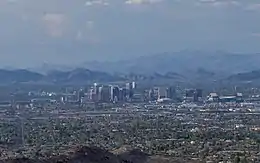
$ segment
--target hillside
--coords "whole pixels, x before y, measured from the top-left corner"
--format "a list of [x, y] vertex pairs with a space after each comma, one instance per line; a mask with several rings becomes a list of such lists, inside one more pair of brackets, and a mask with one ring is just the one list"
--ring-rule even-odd
[[43, 74], [23, 69], [11, 70], [0, 69], [0, 84], [4, 84], [25, 83], [36, 83], [41, 82], [54, 83], [58, 83], [62, 84], [67, 83], [75, 83], [73, 84], [92, 82], [101, 82], [114, 81], [123, 80], [123, 78], [108, 73], [97, 71], [92, 71], [87, 69], [83, 69], [77, 68], [79, 69], [74, 69], [70, 71], [52, 71], [47, 74]]
[[71, 151], [70, 154], [64, 154], [60, 153], [59, 156], [55, 156], [36, 158], [25, 158], [27, 157], [19, 158], [11, 158], [3, 160], [0, 160], [0, 163], [196, 163], [196, 162], [185, 159], [176, 159], [159, 156], [151, 156], [140, 151], [136, 149], [133, 149], [129, 151], [125, 151], [122, 153], [118, 154], [114, 154], [105, 150], [95, 147], [82, 147], [80, 148], [74, 150], [76, 151]]
[[249, 83], [258, 84], [260, 80], [260, 70], [256, 70], [252, 71], [240, 73], [235, 74], [231, 75], [222, 81], [228, 81], [234, 83], [234, 82], [237, 83]]
[[82, 68], [78, 68], [68, 71], [63, 71], [53, 70], [46, 74], [43, 74], [27, 70], [20, 69], [16, 70], [8, 70], [0, 69], [0, 84], [4, 84], [25, 83], [39, 83], [62, 84], [83, 84], [97, 82], [106, 82], [127, 81], [131, 80], [138, 81], [152, 81], [150, 80], [158, 81], [162, 80], [185, 81], [186, 77], [180, 74], [172, 72], [168, 72], [164, 74], [162, 73], [143, 74], [133, 73], [111, 73], [99, 71], [93, 71], [88, 69]]

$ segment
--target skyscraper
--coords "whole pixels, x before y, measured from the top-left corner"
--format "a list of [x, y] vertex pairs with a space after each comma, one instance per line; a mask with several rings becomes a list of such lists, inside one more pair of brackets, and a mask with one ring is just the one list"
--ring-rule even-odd
[[176, 98], [176, 91], [175, 87], [171, 87], [173, 86], [167, 88], [167, 98], [173, 99]]
[[200, 89], [190, 89], [186, 90], [186, 92], [185, 99], [188, 100], [196, 102], [200, 101], [202, 97], [202, 90]]
[[78, 100], [80, 103], [82, 99], [85, 95], [85, 93], [83, 89], [80, 89], [78, 92]]
[[132, 83], [126, 83], [126, 88], [125, 86], [126, 90], [126, 97], [129, 101], [131, 99], [132, 85]]
[[96, 84], [95, 82], [92, 90], [92, 94], [91, 92], [92, 96], [92, 100], [93, 102], [97, 102], [98, 100], [98, 94], [99, 90], [97, 82]]
[[193, 97], [193, 101], [196, 102], [201, 101], [202, 97], [202, 89], [195, 89]]
[[151, 102], [152, 101], [156, 100], [155, 93], [153, 89], [150, 89], [148, 93], [148, 98]]
[[110, 87], [108, 86], [102, 86], [102, 91], [100, 92], [101, 96], [101, 101], [104, 102], [109, 102], [110, 100]]
[[165, 87], [160, 87], [158, 90], [158, 99], [160, 99], [167, 98], [167, 88]]
[[133, 85], [132, 84], [134, 83], [126, 83], [126, 96], [128, 100], [131, 100], [133, 96]]
[[119, 94], [120, 91], [118, 86], [114, 86], [113, 89], [113, 94], [112, 98], [113, 100], [111, 101], [116, 102], [119, 100], [119, 96], [120, 92]]
[[109, 96], [111, 97], [109, 97], [111, 102], [115, 101], [114, 100], [114, 86], [112, 85], [108, 86], [110, 87], [109, 90]]
[[133, 90], [136, 89], [136, 82], [132, 82], [132, 88]]
[[101, 86], [98, 87], [97, 96], [99, 98], [97, 98], [100, 103], [102, 100], [102, 95], [103, 87]]

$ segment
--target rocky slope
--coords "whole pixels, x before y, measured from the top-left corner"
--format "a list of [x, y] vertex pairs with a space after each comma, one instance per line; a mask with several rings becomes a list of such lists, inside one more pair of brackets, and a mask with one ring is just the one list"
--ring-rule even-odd
[[124, 152], [119, 154], [115, 154], [99, 148], [95, 147], [82, 147], [75, 150], [75, 151], [70, 154], [63, 154], [65, 155], [60, 154], [60, 156], [44, 158], [46, 157], [34, 158], [11, 158], [0, 161], [0, 163], [195, 163], [194, 161], [184, 160], [169, 158], [158, 156], [151, 156], [136, 149], [128, 151], [124, 151]]

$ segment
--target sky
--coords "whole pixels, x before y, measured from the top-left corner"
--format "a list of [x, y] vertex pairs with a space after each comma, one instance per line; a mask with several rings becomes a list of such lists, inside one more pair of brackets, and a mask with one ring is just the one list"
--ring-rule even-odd
[[232, 52], [249, 53], [260, 52], [260, 0], [0, 0], [0, 62], [1, 66], [23, 67], [36, 66], [44, 63], [59, 64], [79, 64], [86, 61], [99, 60], [103, 61], [110, 60], [118, 60], [138, 57], [138, 56], [159, 54], [166, 52], [174, 52], [184, 50], [208, 50], [213, 51], [220, 50]]

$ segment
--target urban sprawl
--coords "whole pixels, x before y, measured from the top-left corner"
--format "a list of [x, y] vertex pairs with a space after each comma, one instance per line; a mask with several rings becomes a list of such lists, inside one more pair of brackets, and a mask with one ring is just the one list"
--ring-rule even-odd
[[176, 158], [189, 158], [195, 161], [204, 162], [260, 162], [260, 96], [258, 88], [249, 88], [244, 92], [235, 87], [229, 92], [219, 90], [211, 92], [196, 88], [181, 88], [177, 86], [157, 86], [149, 88], [140, 86], [135, 81], [116, 85], [93, 83], [93, 85], [87, 86], [81, 88], [65, 87], [58, 91], [49, 91], [42, 89], [38, 91], [26, 91], [21, 89], [17, 91], [10, 92], [7, 99], [0, 99], [0, 140], [1, 158], [18, 157], [33, 157], [36, 152], [38, 157], [57, 155], [68, 152], [78, 145], [95, 146], [111, 151], [115, 151], [121, 148], [136, 148], [152, 155], [163, 155]]

